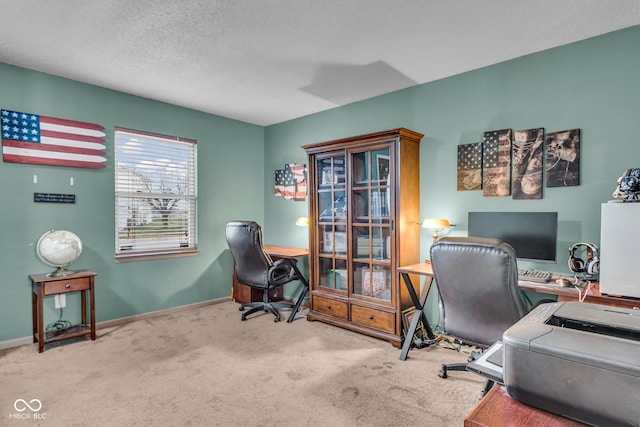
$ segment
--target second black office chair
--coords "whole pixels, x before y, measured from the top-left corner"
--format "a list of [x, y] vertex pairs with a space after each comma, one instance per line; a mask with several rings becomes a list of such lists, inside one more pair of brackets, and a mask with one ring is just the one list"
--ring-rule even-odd
[[[431, 261], [441, 301], [440, 308], [442, 327], [447, 336], [455, 337], [463, 343], [485, 349], [502, 338], [503, 333], [525, 315], [527, 311], [518, 286], [518, 270], [515, 252], [511, 246], [499, 240], [464, 237], [443, 237], [431, 246]], [[439, 375], [446, 379], [448, 371], [465, 371], [467, 363], [443, 364]], [[478, 353], [472, 353], [472, 358], [478, 357]]]
[[278, 321], [282, 318], [277, 308], [290, 308], [297, 310], [301, 301], [305, 296], [306, 292], [299, 296], [299, 301], [295, 306], [289, 303], [283, 303], [271, 301], [269, 295], [270, 291], [294, 280], [300, 280], [308, 290], [308, 283], [297, 267], [294, 259], [284, 258], [273, 261], [263, 248], [261, 227], [254, 221], [231, 221], [226, 226], [226, 239], [235, 263], [235, 273], [238, 281], [249, 286], [263, 291], [263, 300], [259, 302], [251, 302], [240, 305], [240, 311], [250, 308], [247, 312], [242, 314], [241, 320], [246, 320], [247, 316], [259, 311], [270, 312], [275, 316], [274, 321]]

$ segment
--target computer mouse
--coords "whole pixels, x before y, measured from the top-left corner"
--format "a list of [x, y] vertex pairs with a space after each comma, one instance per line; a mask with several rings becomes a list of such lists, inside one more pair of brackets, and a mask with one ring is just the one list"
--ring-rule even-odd
[[555, 282], [557, 283], [555, 284], [565, 287], [569, 287], [573, 285], [573, 284], [569, 279], [561, 277], [562, 278], [557, 278]]

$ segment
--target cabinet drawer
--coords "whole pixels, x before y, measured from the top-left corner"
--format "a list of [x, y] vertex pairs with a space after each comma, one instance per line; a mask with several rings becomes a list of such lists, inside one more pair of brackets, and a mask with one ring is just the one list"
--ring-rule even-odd
[[48, 295], [55, 294], [78, 291], [87, 290], [90, 288], [89, 284], [91, 279], [84, 277], [86, 278], [65, 279], [57, 281], [45, 282], [43, 290], [44, 295]]
[[355, 305], [351, 305], [351, 318], [352, 322], [360, 323], [364, 325], [381, 329], [394, 333], [395, 331], [395, 314], [374, 309], [367, 308]]
[[347, 303], [345, 302], [335, 300], [321, 297], [313, 296], [313, 310], [333, 316], [338, 317], [345, 319], [347, 318], [348, 309], [347, 307]]

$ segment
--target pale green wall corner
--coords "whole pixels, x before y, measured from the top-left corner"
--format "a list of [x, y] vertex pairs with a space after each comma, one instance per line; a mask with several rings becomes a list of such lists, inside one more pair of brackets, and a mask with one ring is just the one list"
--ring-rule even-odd
[[[230, 292], [233, 264], [224, 237], [224, 225], [230, 220], [246, 216], [248, 211], [258, 222], [263, 220], [264, 212], [262, 180], [264, 175], [264, 128], [257, 126], [88, 85], [0, 63], [0, 108], [101, 124], [106, 128], [107, 167], [101, 170], [29, 165], [0, 162], [0, 194], [3, 204], [0, 226], [0, 263], [3, 272], [0, 284], [0, 341], [29, 337], [32, 329], [29, 274], [47, 272], [53, 269], [37, 258], [34, 247], [40, 235], [51, 229], [69, 229], [83, 240], [83, 253], [71, 267], [97, 271], [96, 286], [97, 321], [103, 321], [228, 296]], [[196, 139], [198, 143], [198, 256], [140, 262], [120, 263], [114, 262], [114, 183], [113, 138], [114, 126], [118, 126]], [[34, 192], [76, 194], [76, 204], [33, 203]], [[63, 318], [75, 322], [79, 319], [78, 296], [69, 296]], [[58, 318], [58, 311], [49, 297], [45, 309], [45, 324]]]
[[[617, 179], [627, 168], [640, 167], [640, 144], [636, 127], [640, 117], [640, 26], [623, 30], [367, 100], [325, 112], [267, 127], [265, 134], [265, 228], [285, 235], [295, 217], [306, 214], [307, 206], [300, 203], [283, 201], [268, 195], [273, 187], [273, 169], [283, 162], [305, 162], [305, 153], [300, 147], [305, 144], [399, 127], [409, 128], [425, 135], [421, 145], [421, 217], [446, 217], [456, 226], [452, 234], [465, 235], [468, 211], [557, 211], [559, 215], [558, 264], [524, 265], [560, 273], [569, 273], [567, 262], [571, 244], [581, 241], [600, 242], [600, 205], [612, 199]], [[510, 198], [483, 197], [480, 191], [464, 192], [456, 190], [457, 145], [481, 141], [484, 131], [511, 128], [515, 130], [544, 127], [546, 132], [581, 128], [581, 186], [565, 188], [544, 188], [542, 200], [514, 200]], [[420, 235], [422, 259], [428, 257], [431, 239], [427, 232]], [[432, 300], [429, 319], [437, 323], [437, 311]], [[303, 244], [298, 237], [280, 242]]]

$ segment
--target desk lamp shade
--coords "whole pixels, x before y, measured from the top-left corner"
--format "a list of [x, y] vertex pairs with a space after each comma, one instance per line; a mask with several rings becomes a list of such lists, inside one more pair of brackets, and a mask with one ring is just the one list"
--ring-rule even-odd
[[309, 225], [309, 221], [308, 217], [299, 217], [296, 221], [295, 225], [298, 226], [302, 227], [306, 227]]
[[450, 228], [450, 224], [448, 220], [443, 218], [425, 218], [422, 223], [422, 227], [432, 231], [432, 235], [434, 243], [438, 239], [440, 234], [446, 234]]

